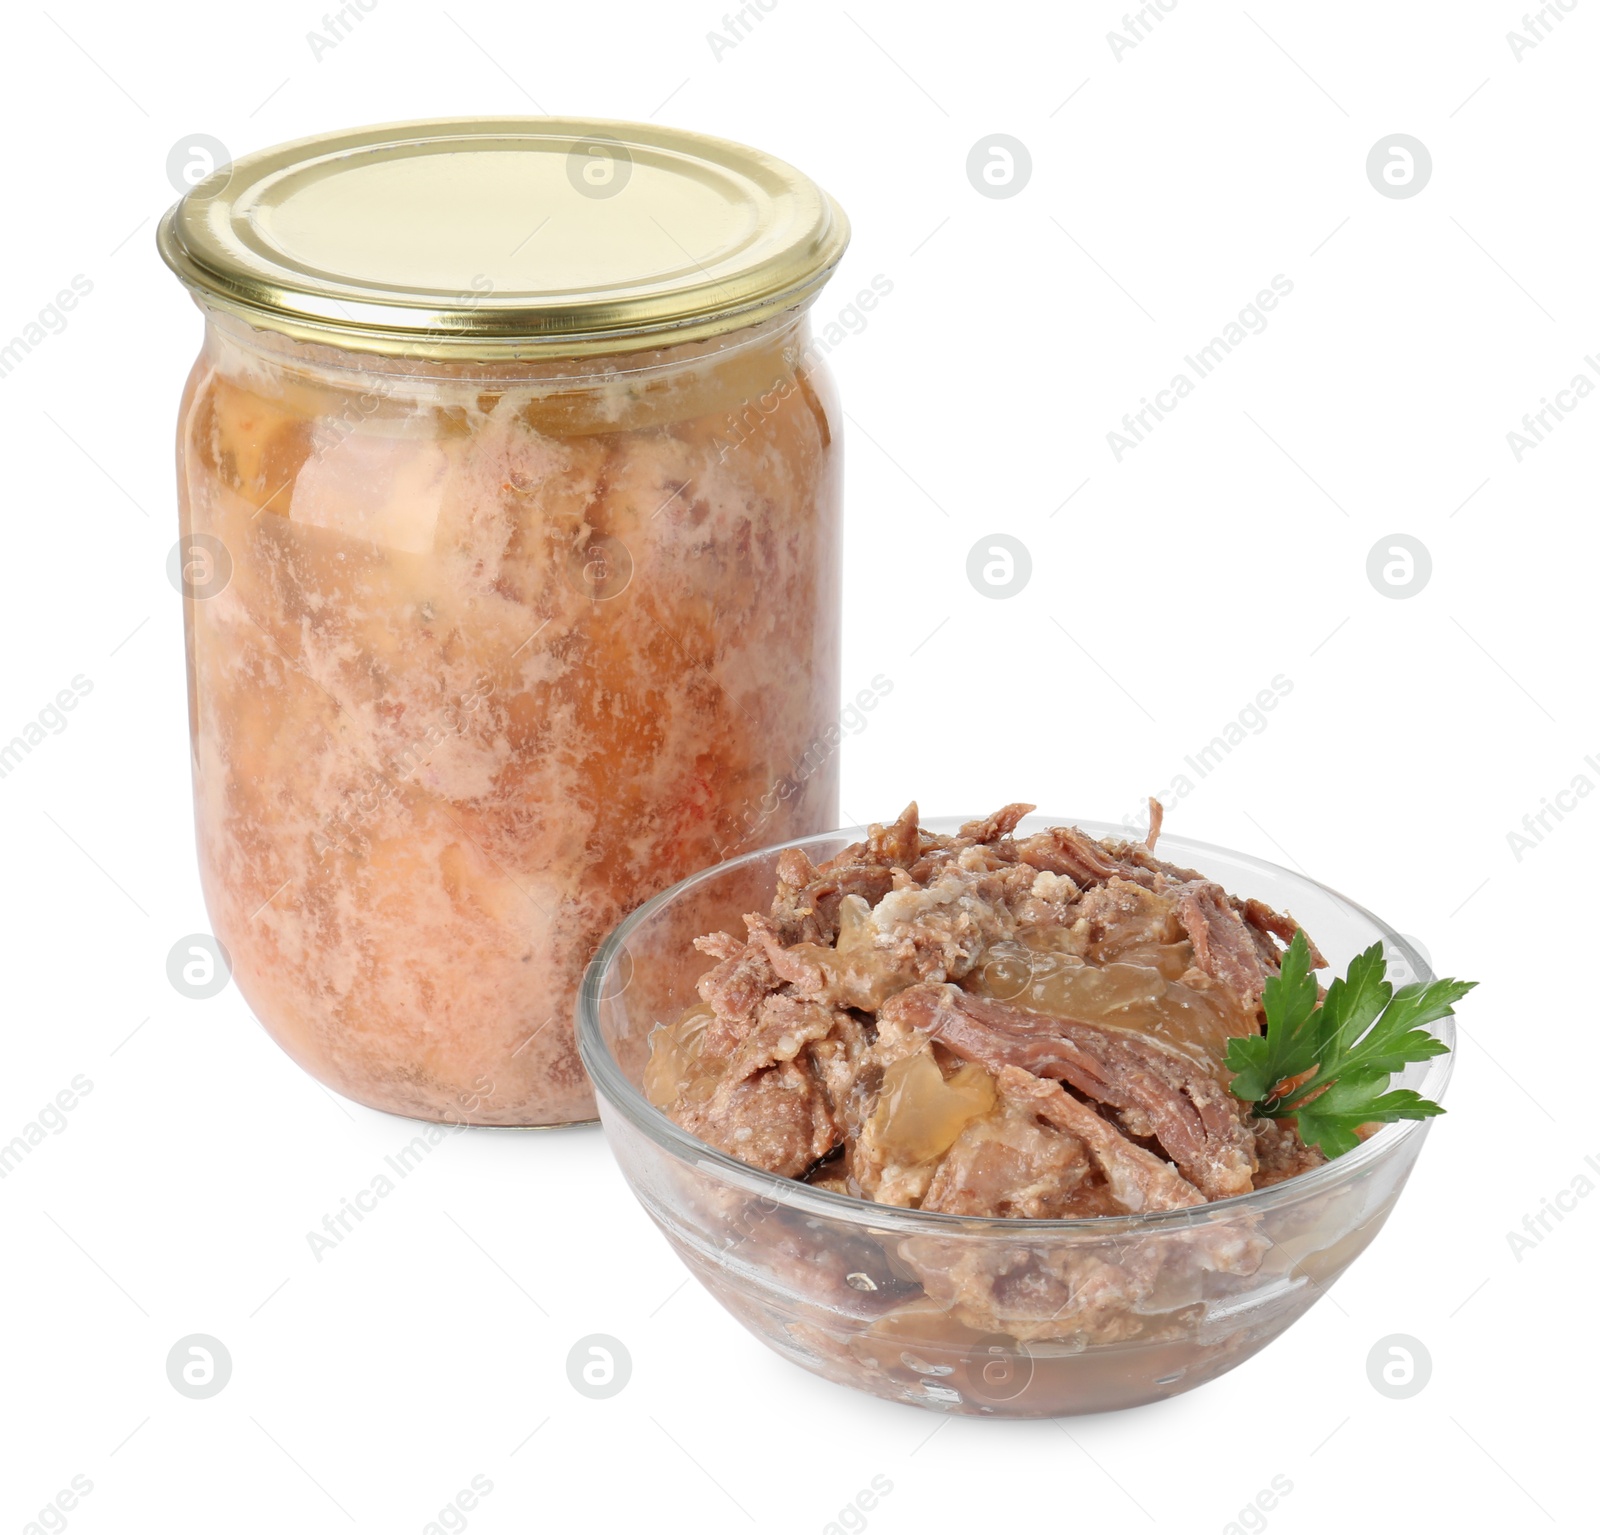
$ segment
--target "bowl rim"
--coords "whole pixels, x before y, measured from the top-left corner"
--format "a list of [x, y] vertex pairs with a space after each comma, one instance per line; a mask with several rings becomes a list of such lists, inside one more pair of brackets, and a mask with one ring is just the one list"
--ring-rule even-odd
[[[713, 1170], [727, 1181], [782, 1199], [783, 1204], [821, 1216], [907, 1235], [948, 1235], [953, 1231], [1030, 1233], [1037, 1238], [1144, 1233], [1205, 1225], [1247, 1212], [1254, 1214], [1307, 1199], [1356, 1178], [1392, 1156], [1408, 1141], [1425, 1137], [1432, 1119], [1389, 1122], [1355, 1149], [1320, 1166], [1260, 1189], [1180, 1209], [1065, 1218], [977, 1216], [893, 1206], [820, 1188], [749, 1165], [685, 1131], [660, 1110], [626, 1077], [601, 1032], [598, 1009], [607, 972], [634, 932], [670, 904], [712, 878], [794, 848], [808, 849], [829, 841], [859, 842], [869, 828], [856, 826], [815, 833], [762, 847], [696, 871], [642, 903], [611, 931], [585, 969], [575, 1007], [579, 1053], [603, 1108], [615, 1109], [634, 1128], [681, 1161]], [[1316, 891], [1375, 927], [1389, 952], [1398, 952], [1419, 982], [1436, 980], [1430, 964], [1406, 937], [1361, 904], [1302, 872], [1220, 845], [1162, 833], [1162, 852], [1201, 869], [1205, 855], [1213, 855]], [[1441, 1104], [1453, 1071], [1457, 1039], [1453, 1010], [1431, 1027], [1448, 1051], [1430, 1059], [1416, 1089]], [[1096, 838], [1130, 839], [1127, 825], [1034, 813], [1019, 823], [1019, 830], [1071, 825]], [[920, 817], [920, 828], [944, 834], [984, 817]], [[1200, 854], [1201, 862], [1176, 855]]]

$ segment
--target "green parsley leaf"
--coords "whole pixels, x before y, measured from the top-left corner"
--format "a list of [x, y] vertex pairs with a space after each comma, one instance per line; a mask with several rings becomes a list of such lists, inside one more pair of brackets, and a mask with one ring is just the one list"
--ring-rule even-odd
[[1370, 1122], [1428, 1118], [1445, 1112], [1440, 1105], [1407, 1088], [1384, 1092], [1391, 1078], [1390, 1072], [1369, 1072], [1343, 1075], [1298, 1110], [1296, 1117], [1299, 1136], [1307, 1146], [1317, 1145], [1332, 1159], [1358, 1146], [1357, 1127]]
[[1431, 1117], [1445, 1111], [1410, 1089], [1388, 1090], [1393, 1074], [1409, 1064], [1447, 1052], [1448, 1047], [1423, 1027], [1446, 1016], [1476, 983], [1446, 979], [1394, 988], [1388, 983], [1382, 944], [1374, 944], [1352, 961], [1344, 977], [1335, 979], [1319, 1004], [1305, 934], [1297, 932], [1281, 959], [1280, 974], [1267, 980], [1262, 997], [1267, 1027], [1262, 1035], [1230, 1040], [1225, 1063], [1234, 1075], [1229, 1089], [1259, 1117], [1294, 1118], [1301, 1141], [1335, 1158], [1360, 1144], [1355, 1129], [1367, 1123]]
[[1230, 1040], [1225, 1064], [1236, 1074], [1230, 1088], [1236, 1097], [1251, 1104], [1266, 1100], [1276, 1085], [1311, 1068], [1317, 1063], [1317, 1040], [1311, 1025], [1317, 1005], [1318, 987], [1310, 972], [1309, 948], [1298, 932], [1281, 960], [1280, 975], [1267, 979], [1262, 999], [1268, 1025], [1264, 1035]]

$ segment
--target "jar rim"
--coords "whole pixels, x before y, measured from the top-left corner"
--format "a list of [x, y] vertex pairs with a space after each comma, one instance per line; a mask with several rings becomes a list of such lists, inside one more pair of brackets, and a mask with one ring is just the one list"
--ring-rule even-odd
[[469, 360], [621, 352], [710, 337], [808, 302], [832, 274], [849, 241], [849, 220], [829, 194], [794, 167], [750, 147], [687, 130], [589, 117], [468, 117], [394, 123], [323, 134], [258, 151], [218, 168], [181, 198], [160, 221], [156, 243], [165, 262], [203, 303], [294, 339], [422, 360]]

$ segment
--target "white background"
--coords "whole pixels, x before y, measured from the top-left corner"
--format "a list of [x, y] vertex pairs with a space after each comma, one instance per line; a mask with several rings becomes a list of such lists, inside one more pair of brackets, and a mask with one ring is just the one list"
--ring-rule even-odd
[[[58, 4], [5, 20], [8, 204], [0, 340], [81, 272], [94, 291], [0, 386], [8, 571], [0, 734], [7, 739], [80, 673], [94, 691], [0, 786], [6, 964], [0, 1140], [82, 1073], [93, 1090], [0, 1186], [0, 1531], [23, 1529], [75, 1474], [93, 1483], [65, 1526], [88, 1531], [420, 1531], [477, 1474], [494, 1484], [466, 1524], [485, 1535], [579, 1521], [660, 1529], [819, 1531], [877, 1474], [894, 1487], [867, 1519], [874, 1532], [986, 1525], [1220, 1531], [1277, 1475], [1294, 1489], [1264, 1520], [1273, 1531], [1582, 1526], [1589, 1520], [1597, 1198], [1585, 1197], [1519, 1258], [1506, 1236], [1598, 1157], [1591, 925], [1600, 803], [1589, 798], [1518, 858], [1506, 836], [1600, 752], [1591, 663], [1596, 399], [1586, 399], [1518, 463], [1505, 435], [1600, 352], [1594, 286], [1597, 6], [1584, 0], [1519, 61], [1507, 40], [1522, 2], [1213, 8], [1183, 0], [1119, 59], [1120, 3], [987, 8], [943, 19], [925, 5], [780, 1], [718, 58], [716, 1], [547, 6], [378, 2], [348, 38], [314, 58], [315, 7]], [[816, 176], [850, 211], [855, 242], [817, 310], [826, 319], [879, 273], [894, 291], [832, 357], [848, 415], [846, 689], [885, 673], [895, 687], [843, 758], [847, 817], [979, 811], [1020, 796], [1067, 816], [1122, 817], [1281, 673], [1294, 686], [1279, 709], [1170, 813], [1171, 829], [1301, 866], [1422, 939], [1440, 971], [1476, 977], [1450, 1101], [1395, 1218], [1334, 1294], [1262, 1355], [1195, 1394], [1123, 1415], [1036, 1423], [947, 1420], [826, 1385], [770, 1355], [697, 1289], [625, 1191], [598, 1131], [458, 1135], [319, 1266], [305, 1237], [413, 1128], [330, 1097], [267, 1041], [232, 988], [207, 1003], [178, 997], [164, 971], [174, 941], [207, 926], [193, 861], [179, 601], [163, 570], [174, 536], [172, 422], [201, 321], [152, 248], [174, 143], [205, 132], [237, 152], [364, 120], [538, 110], [663, 120], [764, 146]], [[1293, 294], [1120, 464], [1105, 435], [1279, 273]], [[167, 1384], [167, 1350], [195, 1331], [224, 1340], [234, 1373], [221, 1395], [192, 1402]], [[567, 1384], [567, 1350], [590, 1332], [623, 1340], [634, 1374], [619, 1396], [591, 1402]], [[1368, 1349], [1393, 1332], [1421, 1339], [1434, 1363], [1426, 1390], [1394, 1402], [1368, 1384]], [[1398, 132], [1429, 147], [1433, 177], [1414, 198], [1381, 197], [1364, 172], [1369, 149]], [[974, 144], [1002, 132], [1028, 146], [1032, 179], [1012, 198], [979, 196], [964, 169]], [[968, 550], [998, 532], [1027, 546], [1032, 580], [1006, 601], [968, 583]], [[1432, 580], [1402, 601], [1368, 581], [1368, 550], [1397, 532], [1426, 545]]]

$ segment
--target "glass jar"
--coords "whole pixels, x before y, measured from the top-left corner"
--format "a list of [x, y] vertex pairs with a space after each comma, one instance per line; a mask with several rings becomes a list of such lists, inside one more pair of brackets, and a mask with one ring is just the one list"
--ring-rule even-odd
[[592, 1118], [595, 1099], [576, 1055], [571, 1014], [580, 975], [606, 932], [640, 901], [690, 872], [752, 847], [824, 829], [837, 821], [840, 546], [838, 406], [805, 312], [842, 253], [848, 229], [836, 205], [789, 166], [715, 139], [622, 124], [520, 119], [401, 125], [305, 141], [238, 161], [189, 193], [164, 221], [160, 248], [205, 312], [205, 341], [182, 400], [178, 439], [182, 572], [199, 861], [208, 911], [241, 992], [271, 1035], [316, 1079], [365, 1105], [426, 1119], [539, 1126]]

